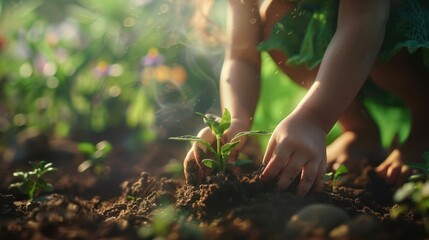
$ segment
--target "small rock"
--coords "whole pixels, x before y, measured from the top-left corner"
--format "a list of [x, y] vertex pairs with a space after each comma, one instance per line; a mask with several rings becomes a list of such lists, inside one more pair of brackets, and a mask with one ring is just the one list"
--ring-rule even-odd
[[350, 219], [349, 215], [342, 209], [332, 205], [326, 204], [315, 204], [304, 208], [291, 217], [289, 221], [286, 225], [286, 239], [297, 239], [313, 237], [323, 237], [327, 236], [330, 231], [339, 225], [346, 222]]
[[350, 239], [352, 240], [357, 239], [364, 239], [368, 240], [373, 239], [378, 239], [378, 238], [382, 232], [382, 228], [381, 223], [377, 221], [371, 217], [367, 215], [359, 215], [352, 220], [335, 228], [329, 234], [330, 239]]

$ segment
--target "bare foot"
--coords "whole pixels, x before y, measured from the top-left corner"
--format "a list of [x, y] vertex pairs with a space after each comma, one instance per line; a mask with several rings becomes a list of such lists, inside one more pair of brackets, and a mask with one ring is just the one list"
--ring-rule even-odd
[[342, 163], [351, 171], [360, 169], [361, 164], [376, 161], [384, 158], [384, 152], [380, 141], [380, 137], [378, 131], [370, 132], [346, 131], [327, 147], [327, 156], [328, 170], [336, 170]]
[[429, 129], [420, 129], [418, 130], [413, 130], [406, 141], [402, 146], [398, 148], [393, 150], [384, 162], [383, 162], [376, 168], [376, 172], [389, 184], [397, 188], [401, 186], [405, 182], [412, 172], [412, 169], [406, 165], [407, 163], [418, 162], [424, 162], [423, 153], [429, 151]]

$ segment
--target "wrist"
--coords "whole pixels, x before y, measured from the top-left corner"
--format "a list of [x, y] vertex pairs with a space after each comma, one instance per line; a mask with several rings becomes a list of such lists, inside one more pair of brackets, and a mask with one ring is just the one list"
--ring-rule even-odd
[[234, 128], [239, 129], [241, 129], [241, 131], [245, 131], [250, 130], [252, 123], [252, 119], [250, 118], [239, 118], [233, 117], [231, 120], [231, 126], [234, 126]]
[[297, 118], [297, 121], [301, 121], [311, 125], [324, 132], [325, 135], [327, 135], [335, 123], [335, 120], [333, 123], [327, 118], [322, 114], [321, 114], [317, 111], [312, 111], [312, 109], [309, 109], [305, 107], [299, 107], [294, 110], [290, 115], [293, 118]]

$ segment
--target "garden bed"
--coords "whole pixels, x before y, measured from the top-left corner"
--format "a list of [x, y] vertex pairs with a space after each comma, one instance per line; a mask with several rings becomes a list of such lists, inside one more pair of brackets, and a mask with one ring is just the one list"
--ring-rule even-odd
[[[364, 167], [359, 177], [351, 176], [333, 189], [332, 182], [326, 181], [322, 192], [309, 194], [306, 198], [299, 198], [293, 194], [293, 186], [288, 192], [277, 192], [274, 186], [262, 184], [257, 177], [262, 167], [237, 176], [227, 176], [219, 175], [208, 177], [206, 183], [196, 186], [186, 186], [181, 178], [174, 178], [164, 173], [161, 168], [172, 156], [183, 156], [185, 149], [182, 145], [159, 142], [152, 145], [139, 161], [130, 156], [117, 152], [109, 159], [110, 173], [103, 177], [98, 177], [89, 172], [80, 173], [75, 169], [82, 159], [78, 157], [62, 161], [58, 157], [55, 163], [59, 170], [46, 179], [54, 185], [54, 193], [41, 195], [31, 202], [25, 200], [25, 196], [13, 189], [6, 188], [13, 181], [12, 172], [17, 166], [3, 163], [0, 173], [1, 190], [0, 195], [0, 239], [192, 239], [288, 239], [301, 233], [302, 239], [421, 239], [426, 237], [422, 219], [411, 210], [395, 221], [390, 218], [390, 209], [396, 205], [392, 202], [393, 191], [377, 178], [370, 166]], [[328, 215], [315, 215], [313, 219], [322, 218], [319, 222], [302, 222], [297, 226], [289, 223], [288, 231], [285, 230], [288, 222], [297, 220], [296, 214], [303, 209], [321, 204], [328, 210]], [[336, 218], [335, 211], [346, 213], [346, 219]], [[336, 223], [324, 227], [319, 225], [331, 221]]]

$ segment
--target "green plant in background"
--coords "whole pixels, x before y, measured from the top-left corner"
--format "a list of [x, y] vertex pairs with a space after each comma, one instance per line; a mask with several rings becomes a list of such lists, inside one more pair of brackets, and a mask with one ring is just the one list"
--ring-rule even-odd
[[192, 239], [203, 239], [203, 234], [196, 223], [186, 220], [186, 214], [170, 206], [164, 208], [159, 210], [157, 214], [153, 216], [152, 220], [149, 225], [138, 228], [138, 234], [141, 238], [146, 239], [169, 239], [169, 235], [173, 230], [180, 232], [181, 236], [187, 236], [183, 238]]
[[429, 174], [429, 152], [425, 152], [422, 156], [425, 162], [420, 163], [420, 162], [411, 163], [407, 163], [407, 164], [410, 168], [418, 170], [419, 172], [411, 175], [408, 180], [413, 182], [422, 181], [428, 180]]
[[42, 161], [37, 164], [32, 162], [30, 162], [33, 168], [32, 170], [26, 172], [20, 171], [13, 172], [13, 176], [20, 178], [21, 182], [14, 183], [9, 186], [9, 188], [18, 188], [20, 192], [26, 194], [29, 198], [31, 200], [41, 192], [49, 192], [53, 190], [53, 186], [45, 181], [42, 177], [47, 173], [52, 172], [58, 169], [54, 167], [52, 163], [48, 163], [44, 161]]
[[429, 233], [429, 181], [422, 182], [421, 181], [417, 182], [407, 182], [396, 191], [394, 195], [394, 201], [399, 203], [391, 209], [390, 214], [391, 218], [396, 219], [402, 214], [407, 211], [411, 209], [415, 209], [423, 218], [424, 223], [425, 227], [427, 233]]
[[[128, 130], [129, 134], [123, 142], [126, 148], [141, 147], [142, 143], [154, 140], [157, 133], [155, 126], [157, 118], [156, 113], [161, 107], [179, 103], [188, 104], [190, 117], [194, 111], [188, 102], [195, 99], [204, 83], [200, 81], [202, 75], [186, 64], [196, 53], [189, 50], [188, 37], [185, 33], [190, 26], [184, 24], [192, 14], [192, 5], [169, 0], [145, 1], [127, 0], [123, 1], [107, 0], [101, 2], [96, 0], [69, 0], [59, 1], [25, 0], [19, 1], [3, 0], [0, 17], [0, 144], [6, 144], [14, 140], [17, 132], [29, 127], [60, 137], [65, 137], [71, 135], [97, 133], [118, 128]], [[210, 72], [211, 63], [206, 66], [201, 72]]]
[[174, 159], [170, 159], [170, 161], [166, 164], [165, 164], [163, 168], [163, 172], [167, 174], [173, 178], [178, 179], [182, 178], [184, 172], [183, 171], [183, 164], [181, 161], [177, 161], [179, 160], [172, 158]]
[[[271, 133], [263, 131], [257, 130], [241, 132], [232, 138], [229, 142], [222, 145], [221, 142], [221, 138], [225, 131], [229, 129], [231, 122], [231, 116], [229, 111], [226, 108], [221, 118], [219, 119], [213, 115], [209, 114], [196, 113], [203, 117], [204, 122], [211, 130], [216, 139], [215, 145], [216, 149], [212, 147], [210, 143], [201, 138], [197, 136], [188, 135], [176, 137], [170, 137], [169, 139], [175, 140], [190, 141], [201, 143], [204, 146], [214, 155], [214, 159], [203, 159], [202, 163], [209, 168], [220, 171], [224, 173], [229, 165], [228, 160], [230, 155], [234, 149], [240, 142], [240, 138], [244, 136], [251, 135], [267, 135]], [[249, 163], [249, 160], [237, 160], [234, 164], [238, 166]]]
[[334, 191], [336, 191], [341, 180], [344, 175], [348, 173], [348, 170], [346, 166], [342, 164], [340, 164], [338, 168], [335, 171], [331, 172], [325, 173], [324, 178], [326, 180], [331, 180], [332, 182], [332, 186]]
[[391, 218], [395, 219], [405, 212], [411, 209], [415, 209], [423, 218], [425, 226], [426, 232], [429, 233], [429, 152], [425, 152], [423, 155], [425, 162], [421, 163], [410, 163], [406, 164], [412, 168], [420, 171], [419, 173], [415, 173], [410, 176], [407, 183], [398, 188], [393, 197], [394, 202], [399, 203], [391, 209], [390, 214]]
[[106, 165], [105, 167], [107, 156], [112, 150], [112, 145], [107, 141], [101, 141], [95, 145], [91, 143], [87, 142], [83, 142], [78, 144], [78, 150], [86, 155], [87, 159], [81, 163], [78, 167], [78, 172], [83, 172], [90, 169], [97, 175], [101, 175], [105, 173]]

